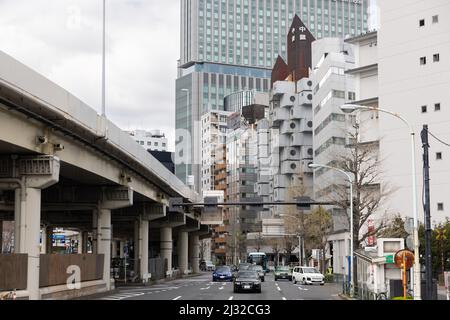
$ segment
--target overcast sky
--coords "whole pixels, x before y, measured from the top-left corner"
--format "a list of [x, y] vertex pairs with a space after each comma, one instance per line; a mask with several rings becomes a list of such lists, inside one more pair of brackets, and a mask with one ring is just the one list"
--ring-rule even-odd
[[[168, 137], [170, 150], [174, 150], [175, 118], [175, 81], [177, 73], [177, 60], [179, 56], [179, 0], [107, 0], [107, 117], [124, 130], [133, 129], [162, 129]], [[102, 0], [0, 0], [0, 49], [63, 87], [101, 113], [101, 52]]]

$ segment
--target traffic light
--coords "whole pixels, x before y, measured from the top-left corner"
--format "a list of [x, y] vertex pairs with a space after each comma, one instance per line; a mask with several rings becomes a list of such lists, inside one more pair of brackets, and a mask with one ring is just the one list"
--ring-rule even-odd
[[303, 210], [311, 210], [311, 205], [312, 199], [309, 197], [302, 197], [304, 196], [296, 198], [297, 202], [297, 208]]

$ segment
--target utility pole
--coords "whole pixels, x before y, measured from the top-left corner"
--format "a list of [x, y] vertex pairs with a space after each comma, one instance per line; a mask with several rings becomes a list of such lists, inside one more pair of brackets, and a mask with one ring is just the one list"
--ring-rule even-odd
[[[433, 288], [432, 279], [432, 268], [431, 245], [431, 238], [432, 232], [431, 228], [430, 205], [430, 181], [429, 168], [430, 170], [429, 161], [429, 149], [428, 130], [428, 126], [424, 124], [421, 134], [422, 141], [422, 145], [424, 150], [423, 158], [424, 178], [424, 193], [425, 233], [425, 263], [426, 285], [426, 299], [431, 301]], [[419, 259], [419, 256], [414, 258]]]

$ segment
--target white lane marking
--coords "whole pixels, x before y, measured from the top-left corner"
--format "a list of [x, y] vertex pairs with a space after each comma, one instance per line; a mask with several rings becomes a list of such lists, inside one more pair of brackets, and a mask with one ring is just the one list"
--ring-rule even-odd
[[233, 300], [234, 297], [232, 296], [227, 300]]
[[175, 298], [172, 300], [177, 300], [181, 298], [183, 296], [179, 296]]
[[284, 297], [282, 297], [282, 300], [288, 300]]
[[219, 290], [223, 290], [224, 289], [223, 285], [222, 287], [219, 287]]
[[206, 290], [210, 289], [210, 286], [209, 286], [205, 288], [200, 288], [200, 290]]
[[278, 289], [276, 290], [281, 291], [281, 288], [279, 287], [276, 288]]
[[115, 294], [107, 297], [101, 298], [99, 299], [102, 300], [122, 300], [130, 298], [132, 298], [144, 295], [146, 294], [142, 292], [138, 292], [140, 293], [122, 294]]

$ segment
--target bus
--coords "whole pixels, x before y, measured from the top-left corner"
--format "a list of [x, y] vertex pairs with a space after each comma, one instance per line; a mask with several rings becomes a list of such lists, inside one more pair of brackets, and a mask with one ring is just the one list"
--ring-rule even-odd
[[268, 259], [266, 254], [262, 252], [252, 252], [248, 254], [247, 262], [252, 264], [261, 265], [264, 271], [266, 272], [270, 271], [268, 269]]

